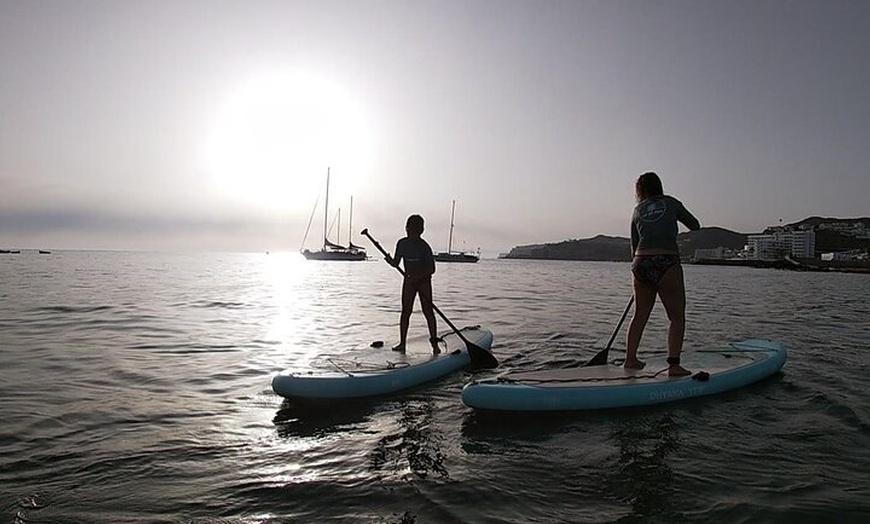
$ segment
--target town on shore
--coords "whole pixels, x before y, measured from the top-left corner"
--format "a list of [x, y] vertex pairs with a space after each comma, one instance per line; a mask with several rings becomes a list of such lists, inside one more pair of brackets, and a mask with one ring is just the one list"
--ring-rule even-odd
[[[744, 234], [717, 227], [709, 227], [679, 234], [678, 241], [681, 255], [686, 263], [764, 267], [812, 271], [839, 271], [870, 272], [870, 218], [833, 218], [811, 217], [799, 222], [768, 227], [762, 233]], [[498, 256], [505, 259], [589, 260], [594, 261], [628, 261], [632, 258], [629, 238], [599, 235], [588, 239], [575, 239], [554, 243], [517, 246]]]

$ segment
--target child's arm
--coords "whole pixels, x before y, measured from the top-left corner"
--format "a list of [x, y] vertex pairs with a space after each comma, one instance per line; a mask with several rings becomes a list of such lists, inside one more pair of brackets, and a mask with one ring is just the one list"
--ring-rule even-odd
[[436, 270], [436, 266], [434, 256], [430, 246], [429, 246], [427, 242], [426, 247], [426, 252], [427, 250], [426, 259], [427, 271], [430, 276], [433, 275]]
[[388, 263], [394, 267], [398, 267], [403, 255], [401, 248], [402, 242], [403, 241], [399, 240], [396, 245], [394, 252], [396, 257], [390, 256], [388, 252], [385, 258]]

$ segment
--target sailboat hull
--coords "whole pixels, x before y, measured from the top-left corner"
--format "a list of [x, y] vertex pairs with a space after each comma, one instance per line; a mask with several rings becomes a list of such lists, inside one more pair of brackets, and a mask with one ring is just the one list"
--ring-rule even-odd
[[308, 260], [337, 261], [363, 261], [367, 259], [367, 256], [365, 252], [352, 251], [316, 251], [304, 250], [302, 253], [304, 257]]
[[476, 254], [460, 252], [442, 252], [434, 255], [435, 262], [471, 263], [475, 263], [479, 261], [479, 257]]

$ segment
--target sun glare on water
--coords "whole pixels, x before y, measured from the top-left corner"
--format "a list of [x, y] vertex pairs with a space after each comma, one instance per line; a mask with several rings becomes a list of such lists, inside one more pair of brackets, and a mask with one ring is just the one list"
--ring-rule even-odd
[[352, 191], [347, 182], [360, 178], [369, 168], [372, 145], [372, 138], [360, 106], [346, 90], [321, 78], [300, 73], [265, 74], [251, 79], [235, 87], [227, 96], [208, 135], [204, 153], [205, 169], [225, 196], [240, 203], [276, 211], [308, 209], [313, 203], [324, 180], [327, 167], [340, 171], [345, 182], [344, 190]]

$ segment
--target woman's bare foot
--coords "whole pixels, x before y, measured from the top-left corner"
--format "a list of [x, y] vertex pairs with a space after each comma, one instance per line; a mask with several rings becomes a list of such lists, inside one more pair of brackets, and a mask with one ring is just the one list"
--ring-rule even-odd
[[405, 353], [406, 349], [404, 344], [398, 344], [392, 348], [392, 351], [400, 352], [401, 353]]
[[642, 370], [645, 366], [645, 362], [639, 360], [635, 358], [634, 360], [630, 360], [626, 359], [623, 365], [624, 369]]
[[668, 376], [674, 377], [690, 375], [692, 372], [684, 368], [678, 364], [673, 364], [668, 369]]

